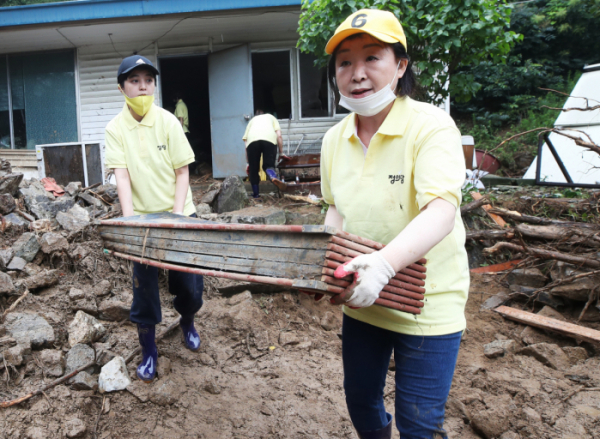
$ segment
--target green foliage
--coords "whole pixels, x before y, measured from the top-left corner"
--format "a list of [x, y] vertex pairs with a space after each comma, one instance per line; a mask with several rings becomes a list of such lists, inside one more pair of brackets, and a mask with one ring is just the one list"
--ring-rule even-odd
[[[383, 0], [303, 0], [298, 32], [300, 36], [297, 47], [303, 52], [315, 54], [317, 65], [324, 66], [328, 58], [324, 50], [326, 43], [347, 16], [359, 9], [372, 8], [392, 11], [403, 25], [408, 44], [408, 52], [412, 59], [420, 83], [426, 90], [432, 102], [441, 102], [449, 93], [457, 100], [466, 101], [477, 92], [479, 86], [474, 80], [473, 74], [460, 67], [475, 66], [484, 61], [489, 60], [495, 63], [502, 63], [520, 36], [509, 29], [511, 8], [505, 1], [483, 0]], [[449, 89], [445, 88], [451, 75]]]

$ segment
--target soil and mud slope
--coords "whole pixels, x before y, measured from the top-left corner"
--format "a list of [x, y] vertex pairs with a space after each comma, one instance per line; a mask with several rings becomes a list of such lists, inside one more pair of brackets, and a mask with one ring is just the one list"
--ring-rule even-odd
[[[33, 438], [356, 438], [345, 407], [341, 355], [341, 310], [325, 301], [315, 302], [309, 295], [206, 277], [205, 302], [195, 321], [203, 343], [197, 354], [184, 349], [179, 329], [169, 332], [159, 343], [159, 377], [149, 385], [134, 378], [139, 354], [126, 364], [130, 382], [123, 391], [99, 392], [99, 369], [119, 357], [126, 359], [138, 345], [136, 329], [127, 319], [132, 297], [130, 263], [107, 256], [89, 218], [119, 214], [108, 186], [95, 191], [88, 200], [73, 194], [73, 203], [40, 198], [44, 189], [33, 183], [28, 204], [17, 194], [17, 209], [34, 217], [24, 225], [10, 224], [0, 238], [0, 404], [30, 393], [96, 359], [95, 364], [64, 383], [51, 387], [22, 403], [0, 409], [0, 438], [20, 439]], [[446, 428], [450, 438], [555, 439], [600, 439], [600, 357], [597, 346], [509, 321], [491, 309], [490, 301], [598, 330], [600, 326], [600, 313], [591, 299], [597, 283], [591, 275], [578, 278], [579, 282], [560, 281], [593, 268], [540, 258], [531, 253], [504, 250], [486, 254], [497, 238], [469, 238], [472, 268], [514, 259], [526, 261], [509, 272], [474, 273], [466, 312], [468, 322], [447, 407]], [[253, 221], [266, 209], [269, 217], [287, 222], [322, 217], [320, 206], [266, 196], [241, 214], [228, 213], [228, 221]], [[588, 258], [599, 251], [571, 234], [566, 241], [536, 240], [535, 247]], [[545, 202], [529, 194], [495, 199], [494, 206], [534, 216]], [[164, 318], [157, 332], [163, 331], [178, 318], [167, 290], [165, 272], [159, 276]], [[496, 229], [485, 210], [477, 208], [464, 218], [469, 232]], [[394, 394], [392, 360], [384, 395], [388, 410], [393, 413]], [[52, 219], [40, 224], [40, 216], [54, 209], [65, 225]], [[534, 246], [528, 238], [502, 237], [522, 246]], [[508, 229], [515, 230], [517, 224], [507, 217]], [[555, 203], [563, 214], [566, 205]], [[197, 201], [207, 194], [195, 193]]]

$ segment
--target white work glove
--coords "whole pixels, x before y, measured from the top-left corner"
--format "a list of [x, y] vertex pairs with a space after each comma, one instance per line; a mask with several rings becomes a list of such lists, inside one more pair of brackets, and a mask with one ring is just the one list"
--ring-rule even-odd
[[350, 274], [354, 274], [354, 282], [346, 288], [353, 292], [349, 299], [345, 302], [346, 305], [358, 308], [371, 306], [378, 299], [379, 295], [383, 288], [396, 273], [392, 267], [382, 255], [378, 252], [362, 255], [357, 257], [337, 268], [334, 273], [335, 278], [342, 278]]

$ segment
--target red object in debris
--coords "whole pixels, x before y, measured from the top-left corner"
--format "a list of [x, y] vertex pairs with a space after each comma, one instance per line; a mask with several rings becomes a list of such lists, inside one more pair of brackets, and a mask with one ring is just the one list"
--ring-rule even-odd
[[500, 163], [498, 159], [494, 156], [482, 150], [476, 149], [475, 153], [476, 157], [477, 168], [479, 168], [483, 171], [493, 174], [499, 169]]
[[52, 192], [55, 196], [61, 196], [65, 194], [65, 192], [56, 182], [54, 178], [48, 177], [44, 177], [46, 178], [41, 179], [41, 183], [42, 183], [46, 191]]
[[517, 259], [493, 265], [475, 268], [470, 270], [471, 273], [493, 273], [508, 270], [517, 266], [523, 259]]

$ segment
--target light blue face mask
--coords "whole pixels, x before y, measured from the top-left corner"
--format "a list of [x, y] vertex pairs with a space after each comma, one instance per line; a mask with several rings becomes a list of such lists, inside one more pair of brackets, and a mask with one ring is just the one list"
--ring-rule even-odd
[[400, 61], [397, 66], [395, 75], [390, 83], [374, 94], [361, 98], [352, 98], [344, 96], [340, 91], [340, 98], [339, 105], [359, 115], [368, 117], [376, 115], [380, 112], [397, 97], [392, 88], [397, 77]]

